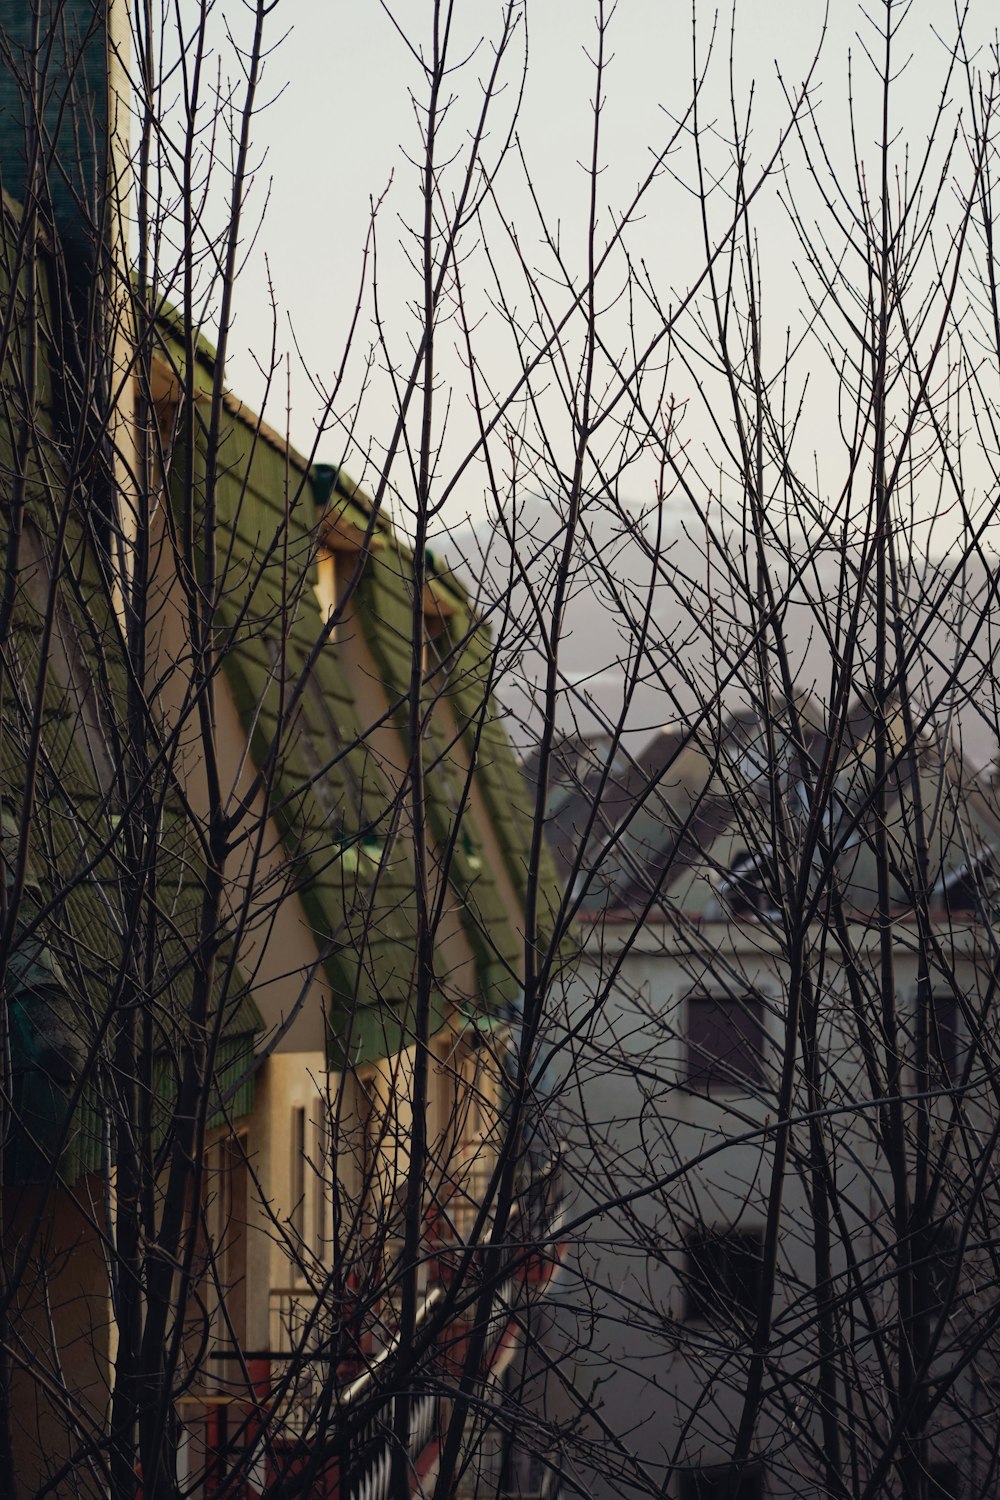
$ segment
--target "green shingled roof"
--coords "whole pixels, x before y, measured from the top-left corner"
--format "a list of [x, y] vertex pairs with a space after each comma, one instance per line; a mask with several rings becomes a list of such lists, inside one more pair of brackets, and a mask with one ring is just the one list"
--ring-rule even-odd
[[[475, 757], [477, 784], [488, 809], [514, 888], [522, 900], [526, 900], [535, 812], [534, 798], [510, 745], [495, 701], [490, 693], [491, 639], [483, 628], [474, 629], [467, 614], [456, 619], [450, 635], [461, 644], [448, 678], [452, 709], [470, 757]], [[552, 856], [545, 841], [541, 840], [538, 887], [538, 921], [542, 943], [550, 936], [560, 904], [560, 886]]]
[[[439, 856], [448, 858], [448, 876], [458, 894], [463, 925], [475, 955], [483, 1005], [492, 1008], [513, 998], [518, 991], [523, 941], [515, 926], [485, 855], [465, 793], [462, 771], [452, 754], [450, 727], [435, 698], [448, 687], [437, 673], [427, 688], [430, 707], [424, 750], [428, 820]], [[402, 547], [387, 548], [370, 558], [361, 582], [358, 615], [395, 708], [395, 719], [408, 744], [411, 658], [413, 573], [411, 558]]]
[[[391, 793], [368, 741], [372, 726], [361, 724], [335, 640], [314, 651], [324, 626], [315, 590], [316, 494], [362, 535], [370, 528], [374, 538], [349, 607], [349, 628], [362, 631], [384, 687], [388, 712], [407, 747], [414, 577], [411, 555], [385, 523], [373, 524], [369, 500], [344, 474], [327, 468], [310, 477], [305, 461], [256, 427], [244, 411], [229, 404], [220, 436], [216, 506], [219, 523], [217, 566], [227, 574], [218, 609], [223, 668], [248, 735], [255, 764], [268, 769], [270, 807], [282, 838], [291, 880], [315, 934], [333, 996], [329, 1027], [331, 1063], [371, 1060], [406, 1044], [414, 982], [415, 919], [414, 874], [406, 830], [407, 810]], [[523, 933], [491, 870], [467, 795], [457, 743], [477, 748], [475, 773], [488, 814], [494, 822], [516, 892], [524, 892], [530, 841], [521, 820], [528, 801], [517, 764], [484, 686], [490, 647], [485, 629], [472, 629], [466, 612], [453, 650], [443, 644], [445, 665], [428, 686], [429, 713], [424, 734], [428, 826], [475, 959], [479, 994], [471, 998], [481, 1010], [498, 1010], [518, 994], [523, 966]], [[546, 864], [542, 885], [549, 897], [555, 889], [554, 872]], [[435, 1022], [443, 1021], [450, 999], [441, 992]], [[286, 707], [305, 673], [291, 716]]]
[[[238, 971], [226, 962], [231, 950], [224, 932], [217, 933], [216, 979], [202, 1036], [191, 1031], [189, 1006], [204, 884], [201, 846], [162, 765], [151, 763], [144, 787], [153, 829], [148, 856], [156, 873], [141, 903], [134, 903], [123, 842], [131, 821], [114, 769], [136, 752], [126, 731], [126, 658], [100, 565], [101, 544], [93, 517], [78, 509], [78, 496], [67, 494], [46, 355], [47, 319], [42, 307], [38, 399], [26, 410], [27, 390], [11, 376], [16, 356], [4, 365], [8, 389], [0, 418], [0, 466], [9, 477], [17, 471], [16, 446], [22, 418], [30, 427], [20, 572], [11, 620], [3, 641], [0, 681], [0, 873], [10, 896], [22, 834], [26, 835], [27, 877], [14, 922], [5, 977], [16, 1115], [8, 1132], [6, 1165], [10, 1179], [30, 1182], [57, 1168], [68, 1182], [108, 1161], [122, 1099], [130, 1092], [155, 1144], [168, 1139], [178, 1057], [204, 1042], [215, 1063], [204, 1089], [208, 1119], [246, 1114], [253, 1099], [253, 1041], [261, 1019]], [[125, 1015], [135, 1021], [140, 1056], [133, 1076], [123, 1081], [116, 1071], [115, 1049]], [[58, 577], [54, 632], [48, 654], [44, 653], [44, 618], [52, 573]], [[0, 239], [0, 280], [12, 240], [9, 212]], [[10, 505], [0, 514], [0, 545], [7, 556]], [[60, 517], [68, 506], [68, 523], [59, 553]]]
[[[146, 1095], [152, 1126], [161, 1140], [168, 1128], [176, 1080], [174, 1063], [186, 1050], [193, 979], [192, 955], [198, 938], [203, 879], [200, 848], [190, 824], [167, 802], [156, 829], [155, 884], [147, 893], [138, 925], [130, 930], [131, 888], [124, 876], [121, 823], [113, 794], [101, 790], [85, 741], [78, 700], [51, 672], [42, 700], [38, 761], [28, 834], [28, 882], [20, 907], [7, 974], [8, 997], [17, 1019], [13, 1067], [20, 1091], [20, 1133], [15, 1133], [13, 1171], [22, 1181], [36, 1179], [56, 1152], [66, 1180], [101, 1165], [120, 1098], [113, 1057], [119, 1026], [116, 1003], [139, 1015], [139, 1054], [134, 1081], [137, 1098]], [[261, 1019], [237, 972], [223, 989], [226, 943], [220, 933], [219, 980], [204, 1031], [207, 1039], [217, 1028], [219, 1044], [209, 1087], [208, 1117], [239, 1116], [252, 1106], [253, 1038]], [[4, 809], [4, 879], [12, 881], [23, 816], [32, 733], [29, 700], [12, 706], [9, 694], [0, 721], [0, 800]], [[28, 689], [37, 683], [37, 625], [25, 600], [4, 649], [10, 677]], [[119, 989], [122, 974], [127, 974], [130, 990]], [[112, 706], [105, 696], [100, 705], [107, 714]]]
[[[315, 590], [313, 495], [302, 470], [231, 411], [220, 441], [221, 470], [215, 494], [220, 523], [219, 552], [227, 554], [227, 576], [240, 582], [225, 589], [218, 614], [225, 631], [223, 665], [258, 767], [270, 767], [270, 807], [283, 840], [291, 890], [297, 891], [321, 955], [333, 998], [330, 1021], [332, 1058], [356, 1060], [397, 1050], [405, 1033], [412, 989], [415, 919], [412, 863], [396, 827], [395, 810], [376, 758], [370, 753], [335, 646], [313, 653], [323, 626]], [[290, 695], [301, 682], [304, 687], [289, 713]]]

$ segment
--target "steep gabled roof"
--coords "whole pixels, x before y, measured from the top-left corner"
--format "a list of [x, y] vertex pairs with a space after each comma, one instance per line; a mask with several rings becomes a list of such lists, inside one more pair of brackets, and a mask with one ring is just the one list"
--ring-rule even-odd
[[[25, 266], [10, 277], [18, 246], [18, 213], [5, 200], [0, 255], [12, 336], [0, 369], [5, 399], [0, 405], [0, 466], [10, 479], [12, 498], [0, 516], [0, 550], [11, 569], [10, 609], [0, 646], [0, 861], [9, 943], [4, 958], [14, 1108], [7, 1140], [8, 1181], [30, 1181], [57, 1171], [68, 1181], [111, 1160], [126, 1095], [156, 1142], [167, 1147], [180, 1061], [196, 1046], [204, 1061], [203, 1105], [208, 1119], [246, 1114], [253, 1100], [253, 1043], [261, 1019], [233, 957], [233, 946], [224, 930], [210, 934], [216, 966], [197, 1035], [190, 1011], [205, 878], [204, 851], [153, 735], [142, 745], [134, 740], [128, 663], [108, 557], [108, 522], [78, 472], [70, 479], [52, 376], [54, 359], [46, 261], [38, 259], [35, 304], [27, 306]], [[22, 340], [30, 320], [37, 336], [37, 381], [30, 380]], [[123, 1073], [122, 1035], [134, 1027], [137, 1067]]]
[[[228, 402], [220, 435], [215, 499], [225, 579], [216, 613], [225, 636], [221, 663], [250, 742], [254, 764], [267, 772], [269, 807], [283, 842], [291, 889], [297, 893], [315, 936], [333, 997], [330, 1030], [331, 1061], [374, 1059], [405, 1044], [414, 985], [415, 885], [406, 800], [373, 747], [380, 725], [362, 722], [336, 639], [326, 641], [317, 588], [317, 553], [323, 543], [355, 550], [346, 571], [358, 564], [359, 579], [340, 628], [361, 632], [380, 680], [385, 721], [394, 724], [402, 744], [403, 775], [409, 746], [414, 591], [417, 585], [412, 553], [345, 474], [308, 463], [271, 435], [238, 403]], [[513, 890], [523, 903], [528, 881], [530, 823], [527, 793], [491, 693], [489, 633], [471, 615], [464, 589], [427, 559], [426, 606], [436, 613], [432, 663], [428, 662], [421, 748], [426, 771], [427, 819], [435, 860], [453, 892], [452, 903], [475, 959], [479, 995], [463, 999], [491, 1012], [516, 999], [523, 970], [523, 925], [491, 864], [478, 818], [487, 816]], [[551, 929], [556, 902], [554, 870], [546, 852], [541, 882], [543, 925]], [[438, 997], [437, 1025], [449, 1004], [445, 985]], [[174, 457], [175, 486], [185, 466]]]
[[[576, 888], [585, 909], [686, 917], [756, 919], [773, 916], [781, 901], [771, 798], [778, 794], [790, 829], [805, 828], [811, 794], [802, 778], [798, 752], [777, 741], [778, 765], [769, 764], [764, 728], [753, 714], [730, 718], [717, 733], [658, 735], [633, 759], [616, 746], [616, 755], [627, 763], [605, 774], [610, 751], [602, 738], [589, 761], [585, 744], [558, 746], [551, 826], [553, 847], [564, 875], [578, 867]], [[899, 714], [893, 723], [885, 826], [892, 876], [892, 900], [901, 913], [914, 904], [915, 828], [919, 806], [925, 829], [929, 884], [939, 908], [957, 910], [960, 900], [982, 902], [983, 884], [1000, 865], [1000, 819], [981, 785], [969, 782], [956, 755], [927, 733], [910, 753]], [[832, 855], [846, 910], [863, 918], [876, 904], [875, 853], [876, 796], [873, 717], [864, 704], [856, 704], [849, 715], [842, 743], [830, 744], [816, 709], [800, 711], [801, 747], [811, 774], [832, 756], [833, 777], [822, 811], [822, 842]]]

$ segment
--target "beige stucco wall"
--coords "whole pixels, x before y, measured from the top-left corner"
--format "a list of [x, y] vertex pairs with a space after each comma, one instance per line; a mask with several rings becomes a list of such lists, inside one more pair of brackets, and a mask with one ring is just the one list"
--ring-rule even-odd
[[[247, 754], [247, 738], [226, 679], [220, 672], [214, 679], [214, 742], [221, 796], [227, 813], [243, 811], [239, 829], [251, 836], [237, 839], [226, 866], [229, 911], [238, 918], [243, 907], [248, 913], [238, 950], [242, 972], [253, 980], [253, 996], [264, 1018], [266, 1039], [277, 1051], [320, 1052], [325, 1045], [325, 1021], [329, 992], [319, 965], [319, 950], [298, 898], [289, 894], [278, 900], [286, 869], [285, 852], [274, 820], [267, 817], [262, 794], [247, 798], [255, 772]], [[197, 711], [187, 700], [190, 680], [185, 666], [190, 652], [172, 545], [161, 524], [154, 542], [150, 617], [155, 620], [154, 656], [159, 684], [159, 708], [166, 725], [182, 723], [178, 769], [195, 813], [204, 820], [209, 816], [210, 804], [202, 727]]]
[[[4, 1338], [10, 1351], [10, 1389], [16, 1474], [39, 1487], [44, 1476], [56, 1473], [82, 1440], [105, 1427], [115, 1340], [106, 1264], [96, 1223], [104, 1222], [105, 1206], [96, 1195], [95, 1179], [85, 1179], [74, 1193], [54, 1187], [40, 1203], [41, 1189], [6, 1189], [3, 1200], [4, 1260], [7, 1272], [26, 1255]], [[74, 1465], [74, 1492], [87, 1500], [107, 1493], [99, 1478], [101, 1463]], [[70, 1392], [75, 1405], [69, 1413], [49, 1399], [52, 1390]], [[0, 1475], [0, 1493], [7, 1481]]]

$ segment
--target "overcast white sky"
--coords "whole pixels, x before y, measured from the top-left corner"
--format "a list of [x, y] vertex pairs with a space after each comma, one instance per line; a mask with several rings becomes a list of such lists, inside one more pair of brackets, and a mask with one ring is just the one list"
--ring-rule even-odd
[[[270, 24], [277, 45], [265, 68], [265, 94], [278, 96], [257, 118], [253, 138], [258, 167], [250, 208], [270, 194], [266, 216], [239, 281], [228, 369], [231, 385], [254, 405], [263, 399], [260, 368], [272, 344], [271, 290], [276, 301], [278, 350], [290, 354], [289, 387], [282, 372], [266, 405], [272, 426], [288, 426], [295, 445], [311, 452], [323, 397], [340, 365], [359, 283], [372, 200], [383, 196], [378, 219], [378, 291], [394, 359], [404, 367], [413, 323], [406, 308], [420, 293], [419, 279], [404, 253], [418, 198], [420, 135], [412, 94], [425, 97], [420, 71], [378, 0], [280, 0]], [[567, 258], [581, 274], [589, 181], [579, 163], [589, 150], [595, 35], [593, 0], [529, 0], [521, 16], [530, 62], [517, 128], [535, 188], [550, 223], [559, 222]], [[624, 204], [692, 92], [692, 0], [619, 0], [608, 31], [607, 102], [602, 122], [602, 224]], [[799, 84], [820, 41], [826, 8], [820, 0], [745, 0], [736, 13], [736, 92], [743, 110], [754, 91], [754, 148], [759, 159], [770, 152], [786, 115], [778, 69], [790, 89]], [[876, 83], [854, 33], [874, 41], [873, 29], [853, 0], [833, 0], [813, 93], [832, 155], [842, 167], [850, 164], [847, 105], [850, 49], [862, 153], [871, 154], [878, 128]], [[675, 161], [682, 183], [666, 175], [658, 182], [629, 238], [633, 257], [644, 258], [665, 303], [682, 291], [700, 261], [694, 202], [682, 181], [691, 181], [693, 157], [688, 148]], [[913, 0], [896, 58], [908, 62], [895, 99], [901, 135], [917, 151], [925, 140], [943, 76], [945, 50], [933, 30], [953, 31], [950, 0]], [[760, 200], [757, 217], [775, 337], [796, 321], [802, 302], [792, 265], [798, 252], [777, 197], [777, 186]], [[453, 76], [456, 101], [447, 129], [449, 146], [461, 150], [501, 7], [492, 0], [457, 0], [458, 56], [483, 39], [471, 63]], [[351, 443], [332, 430], [319, 441], [317, 457], [342, 462], [370, 483], [374, 472], [362, 455], [384, 442], [394, 417], [391, 389], [377, 355]], [[482, 243], [470, 234], [467, 282], [482, 367], [499, 387], [516, 372], [516, 348], [483, 289], [487, 273]], [[702, 102], [702, 122], [727, 113], [729, 10], [693, 0], [702, 56], [717, 18], [716, 61]], [[497, 193], [528, 257], [546, 265], [523, 173], [512, 156], [498, 177]], [[353, 413], [375, 336], [370, 294], [364, 303], [336, 412], [345, 419]], [[464, 395], [455, 400], [445, 441], [445, 460], [453, 462], [476, 432]], [[407, 0], [395, 9], [418, 45], [427, 45], [431, 4]], [[487, 245], [513, 286], [517, 279], [503, 226], [496, 218], [486, 230]], [[482, 487], [472, 474], [455, 495], [449, 520], [480, 512]], [[991, 6], [973, 1], [968, 35], [988, 46], [994, 23]], [[511, 65], [492, 140], [499, 141], [510, 116], [519, 69]], [[222, 0], [217, 8], [235, 28], [247, 25], [243, 6]], [[221, 67], [232, 74], [233, 58], [222, 45]], [[821, 448], [823, 412], [812, 416]], [[686, 394], [671, 376], [671, 391], [681, 400]], [[624, 311], [615, 326], [626, 337]], [[726, 148], [716, 140], [717, 164]]]

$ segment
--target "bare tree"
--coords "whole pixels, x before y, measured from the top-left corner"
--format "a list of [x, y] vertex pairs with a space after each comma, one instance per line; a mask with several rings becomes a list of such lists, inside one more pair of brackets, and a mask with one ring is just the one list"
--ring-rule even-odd
[[[594, 83], [580, 234], [563, 235], [517, 125], [531, 56], [522, 6], [489, 16], [435, 2], [425, 32], [387, 11], [387, 37], [410, 57], [417, 132], [415, 214], [404, 230], [416, 295], [390, 308], [374, 271], [388, 231], [377, 212], [368, 226], [349, 346], [319, 381], [324, 409], [315, 451], [301, 456], [225, 385], [245, 246], [255, 233], [255, 133], [282, 8], [257, 2], [219, 25], [213, 11], [42, 1], [0, 8], [5, 104], [1, 442], [9, 478], [0, 623], [4, 1177], [0, 1464], [18, 1493], [133, 1496], [503, 1494], [989, 1496], [996, 1493], [994, 910], [1000, 819], [991, 783], [961, 751], [997, 734], [993, 665], [996, 370], [1000, 355], [992, 229], [994, 64], [962, 11], [934, 44], [941, 90], [910, 131], [896, 117], [916, 15], [895, 0], [860, 18], [856, 62], [818, 52], [762, 146], [740, 68], [740, 31], [691, 27], [691, 78], [628, 195], [604, 171], [615, 34], [629, 19], [601, 4], [585, 43]], [[375, 379], [392, 389], [390, 430], [365, 443], [362, 401]], [[653, 268], [640, 228], [664, 200], [680, 230]], [[845, 79], [847, 130], [826, 119], [819, 80]], [[450, 519], [474, 497], [491, 522], [463, 535]], [[260, 360], [267, 388], [284, 382], [277, 336]], [[568, 1234], [574, 1248], [553, 1292], [551, 1270]], [[560, 1225], [561, 1162], [576, 1194]], [[796, 275], [795, 317], [776, 282]], [[509, 743], [527, 750], [527, 789]]]
[[[440, 1480], [468, 1458], [467, 1425], [490, 1397], [531, 1288], [545, 1280], [554, 1162], [525, 1177], [522, 1114], [507, 1066], [523, 977], [523, 907], [551, 929], [551, 881], [515, 811], [521, 779], [493, 709], [489, 641], [463, 587], [426, 558], [426, 516], [403, 541], [386, 518], [383, 485], [369, 498], [336, 469], [301, 455], [227, 390], [224, 373], [252, 187], [252, 138], [272, 35], [271, 6], [256, 5], [229, 39], [238, 82], [223, 86], [211, 60], [217, 38], [207, 9], [184, 21], [142, 6], [54, 3], [3, 11], [4, 92], [10, 126], [5, 158], [4, 448], [10, 481], [3, 596], [4, 1392], [0, 1446], [12, 1493], [154, 1495], [410, 1493], [441, 1447]], [[427, 352], [404, 384], [401, 421], [433, 380]], [[432, 214], [435, 151], [429, 139], [426, 196]], [[428, 260], [427, 296], [441, 296]]]
[[[863, 26], [846, 160], [810, 98], [781, 149], [780, 196], [799, 243], [802, 321], [774, 341], [764, 221], [753, 201], [749, 120], [734, 102], [723, 170], [693, 114], [693, 191], [702, 211], [705, 280], [682, 316], [657, 299], [672, 343], [671, 390], [684, 372], [685, 424], [700, 403], [714, 439], [703, 463], [661, 404], [644, 406], [631, 361], [610, 401], [628, 408], [662, 458], [658, 498], [683, 497], [680, 533], [629, 523], [611, 466], [566, 503], [567, 563], [549, 586], [557, 602], [568, 578], [589, 576], [622, 627], [624, 688], [617, 713], [574, 694], [592, 729], [540, 747], [534, 761], [541, 792], [555, 779], [550, 804], [573, 906], [581, 921], [585, 958], [552, 1048], [573, 1053], [565, 1090], [582, 1190], [578, 1224], [592, 1214], [565, 1333], [582, 1347], [563, 1408], [572, 1435], [566, 1475], [583, 1493], [988, 1495], [996, 1488], [992, 1076], [994, 797], [960, 752], [981, 724], [994, 735], [992, 373], [995, 368], [991, 240], [992, 74], [977, 72], [962, 25], [942, 52], [940, 101], [916, 152], [895, 122], [909, 8], [887, 4]], [[654, 681], [669, 733], [639, 750], [628, 736], [632, 694]], [[810, 385], [818, 384], [834, 435], [816, 466], [811, 443]], [[609, 567], [609, 512], [628, 539], [629, 578]], [[876, 148], [862, 145], [863, 88], [874, 79]], [[549, 666], [546, 720], [555, 719], [557, 668]]]

